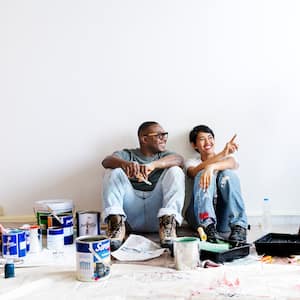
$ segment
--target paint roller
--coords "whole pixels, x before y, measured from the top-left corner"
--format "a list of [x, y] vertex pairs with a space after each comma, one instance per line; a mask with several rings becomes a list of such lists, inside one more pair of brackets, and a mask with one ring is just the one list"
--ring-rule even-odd
[[221, 252], [223, 252], [229, 250], [230, 246], [228, 243], [224, 242], [215, 243], [207, 242], [207, 236], [204, 231], [203, 227], [199, 226], [197, 229], [199, 235], [201, 240], [200, 245], [200, 249], [203, 250], [220, 253]]

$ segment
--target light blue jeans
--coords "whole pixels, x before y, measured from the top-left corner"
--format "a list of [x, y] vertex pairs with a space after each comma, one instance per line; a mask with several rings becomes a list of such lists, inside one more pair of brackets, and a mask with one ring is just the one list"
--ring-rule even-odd
[[[248, 225], [244, 202], [241, 193], [240, 182], [238, 177], [234, 171], [230, 170], [222, 170], [224, 171], [219, 171], [217, 176], [215, 175], [207, 191], [203, 191], [199, 184], [200, 177], [203, 171], [200, 171], [197, 175], [194, 180], [193, 195], [190, 203], [187, 209], [186, 218], [189, 224], [195, 229], [200, 225], [205, 227], [212, 223], [216, 224], [217, 231], [222, 232], [226, 232], [230, 231], [232, 226], [239, 225], [246, 229]], [[216, 194], [217, 196], [216, 206], [214, 206], [214, 198]]]
[[184, 202], [185, 188], [185, 184], [184, 173], [180, 167], [175, 166], [164, 170], [157, 183], [153, 191], [140, 191], [134, 189], [125, 173], [121, 168], [111, 169], [106, 169], [103, 180], [103, 198], [104, 210], [103, 214], [104, 220], [111, 214], [118, 214], [124, 216], [132, 230], [142, 232], [157, 232], [159, 227], [158, 218], [164, 215], [175, 215], [176, 220], [180, 225], [182, 222], [182, 210]]

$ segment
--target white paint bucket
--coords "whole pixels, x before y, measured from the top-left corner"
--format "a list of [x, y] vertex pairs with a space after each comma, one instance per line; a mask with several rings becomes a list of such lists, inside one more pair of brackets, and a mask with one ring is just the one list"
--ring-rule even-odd
[[53, 200], [44, 200], [36, 201], [34, 207], [34, 211], [37, 219], [37, 223], [40, 227], [41, 229], [41, 233], [45, 234], [47, 233], [48, 223], [48, 216], [52, 216], [51, 215], [59, 217], [60, 216], [67, 216], [65, 215], [73, 216], [74, 205], [72, 200], [62, 199], [57, 199]]
[[200, 241], [198, 238], [194, 237], [181, 237], [174, 240], [174, 248], [175, 266], [177, 270], [185, 270], [183, 271], [196, 269], [200, 264]]
[[99, 235], [97, 236], [84, 236], [76, 238], [76, 276], [77, 280], [82, 281], [102, 281], [110, 276], [110, 264], [111, 260], [110, 255], [110, 239], [103, 235]]

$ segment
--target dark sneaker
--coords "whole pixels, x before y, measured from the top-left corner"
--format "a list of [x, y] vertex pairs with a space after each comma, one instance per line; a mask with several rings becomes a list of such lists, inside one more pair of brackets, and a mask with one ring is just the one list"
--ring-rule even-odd
[[222, 239], [219, 235], [214, 224], [212, 223], [210, 224], [204, 228], [204, 230], [207, 236], [207, 241], [213, 243], [218, 243], [218, 239]]
[[111, 251], [114, 251], [118, 249], [124, 241], [126, 232], [125, 226], [124, 217], [120, 215], [111, 215], [109, 216], [108, 217], [108, 229], [107, 234], [110, 239]]
[[229, 237], [229, 241], [235, 242], [239, 242], [246, 243], [247, 239], [247, 230], [244, 228], [238, 225], [236, 225], [232, 227], [230, 236]]
[[161, 246], [165, 248], [171, 248], [173, 244], [173, 240], [177, 237], [176, 234], [176, 223], [175, 216], [173, 215], [165, 215], [159, 218], [159, 234]]

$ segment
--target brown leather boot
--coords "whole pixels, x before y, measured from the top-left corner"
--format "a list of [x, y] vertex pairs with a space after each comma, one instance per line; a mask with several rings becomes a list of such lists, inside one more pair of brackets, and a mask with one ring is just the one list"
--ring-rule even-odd
[[176, 223], [175, 216], [173, 215], [165, 215], [159, 218], [159, 234], [161, 246], [165, 248], [170, 248], [173, 244], [173, 240], [177, 237], [176, 234]]
[[114, 251], [118, 249], [124, 241], [126, 232], [125, 226], [124, 217], [120, 215], [109, 215], [108, 218], [108, 229], [107, 234], [111, 241], [111, 251]]

